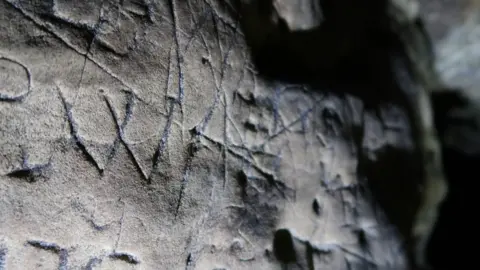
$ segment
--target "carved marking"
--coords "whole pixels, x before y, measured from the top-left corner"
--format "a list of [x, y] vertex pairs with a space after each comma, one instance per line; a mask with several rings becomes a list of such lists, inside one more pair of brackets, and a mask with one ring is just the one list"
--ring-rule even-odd
[[70, 129], [70, 133], [75, 143], [84, 154], [87, 160], [93, 164], [95, 165], [95, 166], [99, 171], [101, 173], [103, 172], [104, 168], [100, 166], [100, 165], [94, 158], [91, 153], [87, 150], [86, 145], [82, 137], [78, 135], [78, 128], [77, 124], [74, 119], [72, 113], [72, 106], [71, 104], [67, 102], [60, 89], [57, 87], [58, 92], [65, 111], [66, 117], [66, 119], [69, 125]]
[[129, 253], [123, 252], [113, 252], [113, 253], [109, 255], [109, 257], [115, 259], [124, 261], [130, 264], [139, 264], [140, 262], [138, 258], [136, 256]]
[[[54, 243], [47, 242], [39, 240], [28, 240], [27, 244], [33, 247], [41, 249], [47, 251], [51, 252], [59, 256], [58, 270], [68, 270], [68, 250]], [[139, 258], [133, 254], [126, 252], [118, 252], [114, 250], [114, 251], [107, 255], [104, 254], [100, 256], [92, 256], [89, 260], [85, 266], [85, 270], [91, 270], [103, 263], [105, 256], [106, 256], [114, 260], [121, 261], [125, 262], [129, 264], [136, 265], [141, 262]], [[0, 270], [5, 270], [5, 264], [7, 249], [5, 248], [0, 248]]]
[[124, 130], [130, 120], [133, 113], [133, 107], [135, 103], [135, 96], [130, 92], [127, 98], [125, 117], [124, 115], [123, 121], [120, 122], [119, 117], [110, 99], [105, 94], [104, 98], [116, 124], [117, 132], [118, 135], [115, 140], [112, 148], [108, 156], [107, 160], [107, 164], [112, 160], [120, 143], [124, 145], [128, 152], [131, 158], [138, 170], [142, 175], [148, 182], [149, 176], [142, 167], [140, 161], [135, 155], [132, 149], [130, 144], [125, 140]]
[[54, 243], [50, 243], [38, 240], [30, 240], [26, 242], [32, 246], [41, 249], [52, 252], [58, 255], [59, 257], [59, 263], [58, 270], [67, 270], [68, 257], [68, 253], [67, 249], [62, 248], [58, 245]]
[[[170, 102], [168, 111], [167, 122], [163, 130], [163, 132], [155, 152], [151, 162], [153, 162], [152, 169], [147, 181], [149, 185], [152, 180], [152, 176], [156, 173], [158, 169], [158, 165], [165, 149], [167, 145], [171, 127], [175, 105], [177, 104], [182, 105], [179, 103], [183, 93], [179, 90], [178, 95], [176, 99], [168, 96], [167, 94], [165, 95], [166, 101]], [[169, 54], [168, 74], [164, 89], [166, 94], [170, 85], [170, 78], [172, 62], [171, 60], [172, 56], [171, 57], [171, 50]]]
[[31, 89], [31, 76], [30, 72], [26, 66], [15, 60], [2, 56], [0, 56], [0, 101], [13, 102], [22, 101], [29, 93]]
[[51, 156], [48, 162], [44, 164], [37, 164], [33, 165], [28, 163], [28, 159], [25, 153], [23, 153], [22, 158], [23, 160], [21, 168], [9, 172], [5, 175], [10, 177], [27, 179], [28, 182], [35, 182], [37, 177], [38, 177], [42, 176], [47, 169], [51, 166]]
[[8, 248], [0, 247], [0, 270], [5, 270], [6, 256], [8, 250], [6, 249]]
[[21, 168], [21, 169], [14, 170], [6, 174], [6, 176], [8, 176], [18, 178], [24, 178], [28, 180], [28, 182], [35, 182], [35, 178], [42, 175], [42, 172], [49, 167], [50, 167], [50, 163], [46, 163], [48, 164], [33, 165], [26, 167]]
[[93, 270], [95, 266], [97, 266], [101, 264], [102, 260], [101, 258], [94, 257], [90, 259], [85, 267], [86, 270]]

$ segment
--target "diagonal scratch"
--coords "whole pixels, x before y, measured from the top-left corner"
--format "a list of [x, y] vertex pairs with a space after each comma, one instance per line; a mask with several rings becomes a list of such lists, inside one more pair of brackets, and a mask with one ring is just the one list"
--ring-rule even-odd
[[176, 102], [174, 99], [170, 100], [169, 113], [167, 118], [167, 122], [165, 126], [158, 146], [154, 154], [153, 159], [153, 167], [149, 177], [147, 179], [147, 184], [151, 184], [152, 179], [151, 179], [153, 174], [157, 171], [158, 164], [166, 146], [168, 142], [168, 138], [170, 133], [171, 125]]
[[[239, 158], [257, 171], [273, 186], [280, 192], [283, 197], [287, 197], [286, 196], [283, 189], [288, 188], [285, 184], [277, 179], [273, 173], [257, 164], [253, 158], [252, 152], [248, 152], [248, 157], [236, 151], [231, 148], [226, 148], [229, 153], [238, 158]], [[216, 145], [220, 148], [225, 148], [225, 146], [219, 141], [214, 140], [216, 139], [211, 138], [204, 134], [200, 135], [210, 142]]]
[[110, 99], [108, 96], [104, 95], [104, 99], [114, 120], [118, 134], [115, 140], [112, 148], [107, 158], [107, 164], [112, 160], [114, 156], [119, 144], [123, 144], [127, 150], [135, 165], [145, 179], [148, 179], [148, 175], [146, 173], [143, 169], [134, 153], [129, 144], [125, 139], [124, 134], [124, 130], [128, 123], [133, 113], [134, 97], [133, 93], [128, 93], [125, 116], [120, 125], [119, 118], [117, 112], [116, 112]]
[[194, 143], [193, 143], [189, 145], [189, 154], [187, 158], [182, 179], [179, 195], [175, 212], [175, 219], [177, 218], [181, 204], [185, 190], [186, 186], [188, 182], [190, 172], [194, 155], [197, 149], [195, 147]]
[[19, 11], [22, 15], [38, 27], [44, 31], [50, 34], [54, 37], [58, 39], [60, 42], [80, 55], [85, 56], [89, 60], [95, 65], [106, 73], [129, 89], [135, 94], [136, 98], [144, 102], [144, 100], [139, 97], [136, 92], [135, 88], [125, 81], [123, 79], [113, 72], [107, 67], [96, 60], [90, 55], [88, 53], [84, 52], [77, 46], [71, 43], [65, 38], [61, 36], [53, 30], [47, 25], [33, 15], [21, 8], [16, 2], [12, 2], [8, 0], [4, 0], [9, 4], [15, 9]]
[[168, 69], [168, 73], [167, 79], [165, 83], [165, 99], [167, 103], [169, 103], [168, 113], [167, 118], [167, 122], [165, 126], [160, 140], [152, 160], [153, 163], [151, 172], [149, 177], [147, 181], [149, 185], [151, 183], [153, 174], [156, 173], [160, 159], [162, 156], [165, 148], [168, 142], [168, 138], [170, 133], [171, 125], [173, 118], [174, 109], [177, 102], [174, 98], [168, 97], [168, 90], [170, 85], [171, 65], [171, 49], [170, 53]]
[[67, 102], [63, 94], [58, 86], [57, 85], [57, 89], [65, 111], [67, 121], [69, 125], [70, 131], [71, 136], [72, 136], [75, 143], [84, 154], [86, 158], [89, 162], [93, 163], [100, 173], [102, 173], [104, 169], [99, 164], [90, 153], [87, 149], [84, 140], [78, 134], [78, 127], [74, 119], [71, 111], [72, 107], [70, 103]]
[[267, 143], [276, 137], [280, 135], [289, 130], [289, 128], [302, 121], [311, 113], [316, 105], [315, 105], [302, 112], [298, 118], [294, 120], [285, 127], [284, 127], [277, 132], [268, 137], [268, 138], [258, 146], [262, 149], [265, 145]]

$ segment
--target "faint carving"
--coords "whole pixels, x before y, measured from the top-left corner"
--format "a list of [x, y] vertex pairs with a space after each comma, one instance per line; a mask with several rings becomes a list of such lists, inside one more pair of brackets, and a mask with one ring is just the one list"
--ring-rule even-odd
[[140, 262], [138, 258], [136, 256], [129, 253], [123, 252], [114, 252], [110, 254], [109, 257], [120, 260], [124, 261], [130, 264], [139, 264]]
[[8, 248], [6, 248], [1, 245], [0, 246], [0, 270], [5, 270], [6, 256], [8, 250], [6, 249]]
[[28, 157], [24, 152], [22, 156], [23, 161], [21, 167], [21, 168], [13, 170], [7, 173], [6, 176], [25, 179], [29, 182], [34, 182], [36, 181], [38, 177], [45, 176], [46, 170], [50, 169], [51, 163], [51, 158], [47, 163], [43, 164], [30, 164], [28, 161]]
[[52, 252], [58, 255], [59, 259], [58, 270], [66, 270], [69, 268], [67, 267], [68, 261], [68, 253], [67, 249], [63, 248], [62, 248], [58, 245], [54, 243], [45, 242], [40, 240], [30, 240], [26, 242], [32, 246], [41, 249]]
[[21, 101], [27, 96], [30, 91], [31, 87], [31, 76], [30, 72], [26, 66], [15, 60], [2, 56], [0, 56], [0, 101], [6, 101], [10, 102]]

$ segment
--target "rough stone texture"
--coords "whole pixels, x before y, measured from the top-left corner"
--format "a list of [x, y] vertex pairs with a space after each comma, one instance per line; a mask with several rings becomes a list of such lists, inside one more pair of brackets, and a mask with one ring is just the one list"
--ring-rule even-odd
[[[121, 1], [2, 0], [0, 6], [0, 269], [282, 269], [282, 263], [295, 270], [307, 266], [314, 269], [405, 269], [406, 261], [402, 239], [357, 173], [359, 152], [380, 167], [391, 147], [406, 154], [413, 149], [408, 123], [402, 109], [389, 104], [382, 105], [382, 122], [355, 97], [326, 94], [323, 90], [265, 80], [253, 64], [236, 16], [237, 2], [216, 0], [194, 1], [131, 0]], [[377, 178], [385, 179], [401, 172], [409, 176], [404, 166], [397, 166], [398, 171], [380, 172]], [[390, 188], [405, 188], [401, 182], [390, 181]], [[404, 165], [406, 157], [396, 155]], [[359, 130], [363, 135], [361, 142], [356, 134]], [[450, 47], [445, 44], [439, 55]], [[453, 65], [445, 61], [438, 65]]]

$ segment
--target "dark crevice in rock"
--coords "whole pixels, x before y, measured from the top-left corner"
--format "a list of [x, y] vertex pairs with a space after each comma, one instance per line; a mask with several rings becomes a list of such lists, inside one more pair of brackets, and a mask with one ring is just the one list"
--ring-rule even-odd
[[[480, 152], [476, 151], [476, 144], [469, 145], [469, 149], [462, 149], [464, 143], [458, 139], [442, 144], [443, 160], [449, 185], [449, 192], [446, 199], [442, 205], [439, 219], [430, 241], [428, 251], [428, 255], [434, 269], [471, 269], [472, 260], [476, 255], [476, 248], [470, 248], [478, 227], [477, 218], [474, 213], [478, 212], [476, 199], [478, 195], [478, 167], [480, 163]], [[460, 128], [470, 128], [476, 138], [480, 138], [480, 124], [477, 105], [466, 97], [459, 90], [433, 94], [436, 127], [441, 137], [453, 131], [460, 133]], [[462, 111], [463, 114], [455, 115], [456, 111]]]
[[288, 229], [280, 229], [275, 232], [273, 243], [273, 247], [274, 253], [277, 259], [281, 262], [285, 264], [296, 262], [297, 257], [294, 245], [294, 240], [291, 234]]
[[317, 216], [321, 216], [322, 210], [322, 209], [317, 199], [316, 198], [313, 200], [312, 207], [314, 212]]

